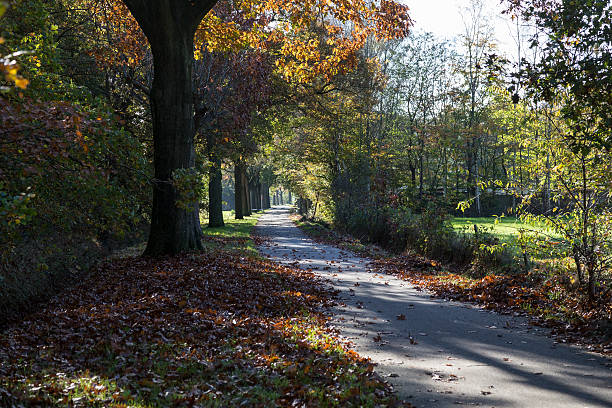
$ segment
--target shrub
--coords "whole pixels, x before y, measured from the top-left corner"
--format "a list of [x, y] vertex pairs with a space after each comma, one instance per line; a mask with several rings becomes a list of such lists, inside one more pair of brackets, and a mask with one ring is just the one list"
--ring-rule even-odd
[[111, 118], [104, 108], [86, 108], [61, 102], [14, 102], [0, 95], [0, 132], [5, 143], [0, 144], [0, 280], [0, 314], [4, 317], [11, 313], [9, 309], [23, 309], [35, 300], [51, 294], [70, 279], [71, 274], [85, 270], [97, 259], [121, 241], [136, 239], [148, 212], [149, 190], [147, 183], [150, 172], [143, 147], [132, 135], [114, 126]]
[[361, 206], [352, 208], [348, 206], [338, 205], [337, 210], [336, 226], [365, 242], [374, 243], [392, 251], [399, 252], [407, 251], [468, 269], [474, 276], [481, 276], [498, 267], [508, 268], [512, 263], [512, 256], [508, 248], [488, 231], [481, 229], [474, 234], [457, 232], [452, 228], [448, 214], [438, 206], [430, 205], [421, 212], [416, 214], [410, 207], [385, 207]]

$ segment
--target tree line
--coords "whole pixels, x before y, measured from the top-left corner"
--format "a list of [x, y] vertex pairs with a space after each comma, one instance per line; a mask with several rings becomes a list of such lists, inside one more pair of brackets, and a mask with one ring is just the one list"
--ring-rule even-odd
[[[408, 9], [396, 2], [280, 0], [242, 2], [200, 0], [178, 4], [165, 0], [15, 0], [1, 3], [0, 68], [4, 78], [0, 100], [0, 202], [3, 284], [26, 297], [13, 270], [21, 270], [35, 282], [54, 282], [54, 271], [78, 267], [83, 250], [66, 251], [75, 244], [95, 252], [148, 236], [146, 255], [161, 255], [201, 248], [201, 215], [207, 215], [209, 226], [222, 226], [224, 169], [232, 175], [236, 218], [270, 205], [270, 187], [294, 192], [301, 211], [372, 242], [395, 242], [399, 250], [416, 241], [426, 250], [455, 254], [443, 219], [449, 214], [491, 215], [511, 214], [547, 224], [564, 238], [563, 251], [574, 260], [579, 278], [594, 296], [609, 268], [610, 246], [610, 5], [600, 0], [579, 4], [559, 0], [506, 2], [506, 12], [516, 24], [517, 55], [502, 55], [496, 45], [483, 2], [470, 1], [462, 13], [465, 30], [454, 43], [412, 30]], [[436, 239], [416, 234], [428, 230], [443, 231]], [[525, 233], [525, 248], [538, 244]]]

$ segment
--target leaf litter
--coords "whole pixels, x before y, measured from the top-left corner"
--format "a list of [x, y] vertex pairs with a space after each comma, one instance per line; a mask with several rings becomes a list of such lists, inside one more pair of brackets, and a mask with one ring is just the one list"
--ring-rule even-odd
[[340, 340], [325, 314], [325, 308], [333, 304], [334, 291], [327, 288], [311, 273], [252, 257], [238, 257], [229, 252], [211, 250], [174, 257], [112, 259], [99, 266], [89, 278], [48, 303], [45, 308], [0, 332], [0, 406], [99, 406], [126, 407], [191, 406], [397, 406], [401, 404], [395, 397], [390, 386], [374, 373], [372, 363], [352, 351], [347, 343]]

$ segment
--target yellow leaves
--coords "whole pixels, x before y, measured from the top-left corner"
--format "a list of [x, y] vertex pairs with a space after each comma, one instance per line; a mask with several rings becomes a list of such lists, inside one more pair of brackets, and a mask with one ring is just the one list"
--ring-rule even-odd
[[[311, 81], [316, 77], [329, 78], [353, 68], [356, 63], [356, 54], [369, 36], [373, 35], [379, 38], [399, 38], [406, 35], [411, 24], [406, 7], [392, 1], [384, 0], [378, 6], [364, 0], [251, 0], [241, 3], [232, 10], [236, 15], [253, 19], [253, 24], [238, 23], [236, 18], [227, 18], [222, 10], [216, 9], [207, 15], [198, 28], [195, 38], [195, 59], [201, 58], [203, 50], [222, 52], [233, 52], [247, 47], [264, 49], [269, 48], [278, 50], [278, 57], [276, 61], [277, 72], [288, 81], [303, 83]], [[313, 27], [325, 30], [326, 34], [324, 40], [319, 37]]]
[[4, 73], [5, 80], [10, 83], [14, 83], [18, 88], [22, 89], [26, 89], [29, 83], [29, 80], [24, 78], [18, 73], [19, 67], [15, 61], [11, 61], [3, 60], [0, 56], [0, 73]]
[[28, 59], [31, 64], [38, 68], [40, 68], [42, 64], [40, 58], [36, 56], [30, 56]]
[[24, 78], [18, 77], [20, 78], [16, 78], [14, 82], [17, 87], [22, 89], [26, 89], [29, 83], [29, 80]]
[[[203, 48], [209, 52], [235, 52], [242, 49], [250, 47], [255, 48], [264, 48], [263, 44], [269, 34], [268, 29], [256, 23], [251, 25], [246, 28], [234, 21], [225, 21], [216, 14], [213, 10], [203, 19], [198, 28], [195, 35], [195, 49], [194, 56], [198, 61], [202, 56]], [[240, 11], [250, 14], [247, 9]], [[248, 7], [244, 3], [242, 7]]]

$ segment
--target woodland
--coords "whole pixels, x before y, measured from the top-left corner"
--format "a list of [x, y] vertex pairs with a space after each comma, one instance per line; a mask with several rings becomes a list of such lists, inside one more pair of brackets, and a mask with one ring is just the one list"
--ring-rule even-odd
[[414, 28], [409, 8], [397, 1], [335, 0], [1, 0], [0, 13], [0, 406], [285, 406], [392, 406], [400, 404], [370, 363], [335, 337], [322, 310], [335, 296], [308, 272], [276, 264], [258, 255], [252, 229], [262, 212], [277, 204], [295, 205], [295, 223], [313, 238], [371, 257], [380, 273], [398, 276], [442, 296], [531, 316], [566, 339], [610, 356], [612, 345], [612, 8], [608, 0], [501, 0], [505, 16], [512, 20], [516, 49], [511, 54], [500, 50], [483, 0], [468, 0], [460, 16], [466, 30], [452, 42]]

